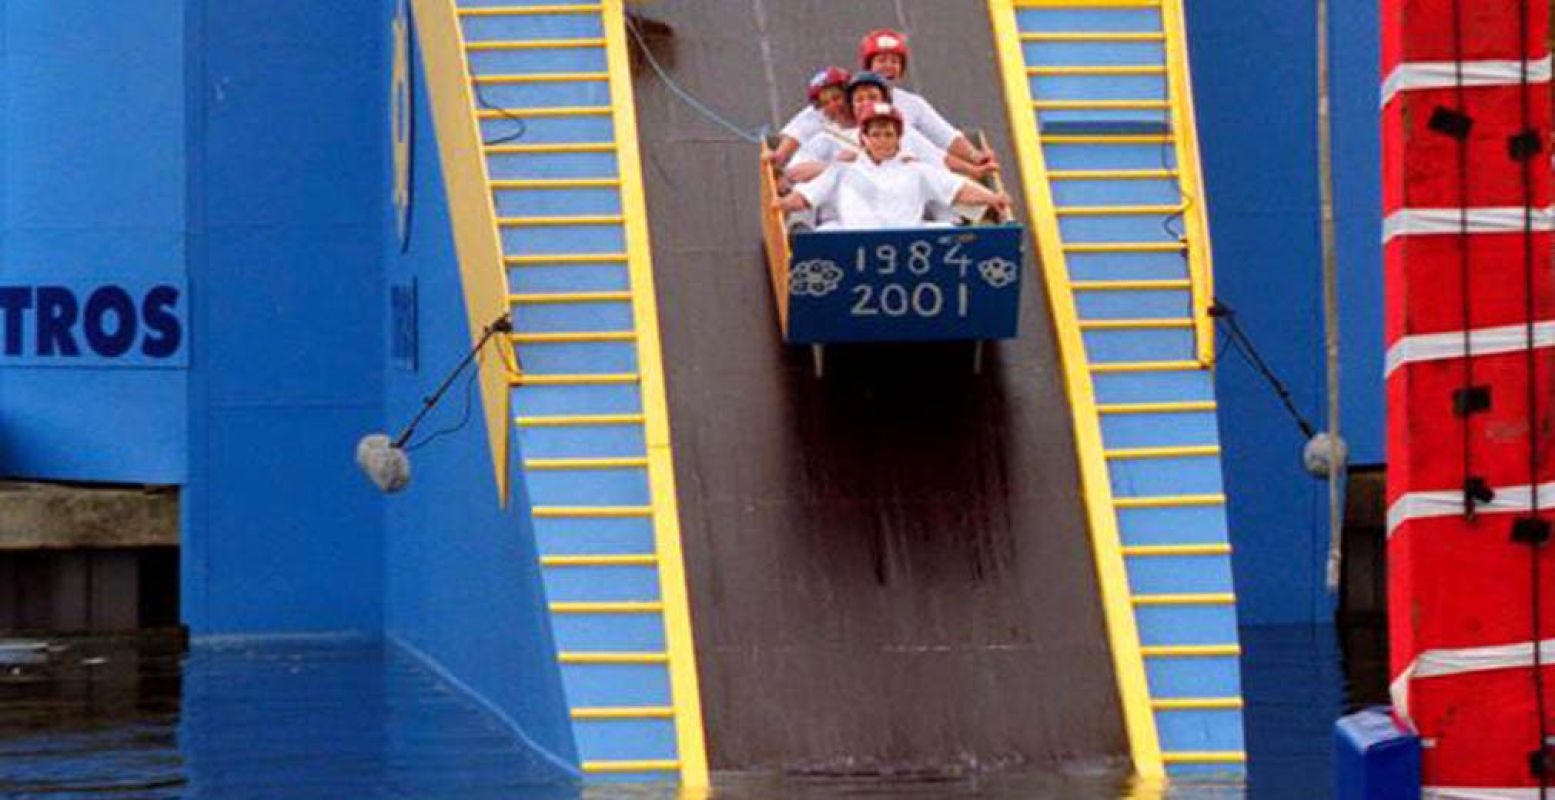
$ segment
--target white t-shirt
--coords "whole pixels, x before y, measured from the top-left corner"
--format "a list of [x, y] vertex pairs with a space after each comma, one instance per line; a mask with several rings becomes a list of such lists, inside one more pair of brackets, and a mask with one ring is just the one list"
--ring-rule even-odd
[[893, 87], [891, 102], [900, 109], [907, 123], [922, 133], [933, 144], [943, 150], [948, 150], [954, 139], [963, 134], [953, 126], [922, 96], [899, 87]]
[[780, 131], [781, 135], [803, 143], [822, 131], [829, 122], [824, 114], [812, 105], [808, 105], [790, 119]]
[[[828, 164], [835, 163], [842, 152], [851, 149], [863, 156], [864, 148], [859, 128], [855, 127], [845, 129], [829, 124], [822, 131], [804, 142], [791, 161], [791, 166], [814, 162]], [[935, 166], [944, 166], [946, 152], [936, 146], [915, 129], [908, 127], [901, 140], [901, 153]]]
[[814, 207], [830, 204], [835, 207], [838, 228], [861, 229], [917, 227], [922, 225], [926, 208], [932, 203], [949, 206], [963, 185], [963, 179], [940, 167], [913, 160], [905, 160], [899, 155], [877, 164], [866, 155], [853, 162], [836, 163], [817, 179], [794, 188]]

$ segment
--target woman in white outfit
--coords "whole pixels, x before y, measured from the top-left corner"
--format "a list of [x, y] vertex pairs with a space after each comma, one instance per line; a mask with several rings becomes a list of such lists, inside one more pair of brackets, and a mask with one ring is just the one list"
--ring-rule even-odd
[[905, 125], [902, 113], [892, 105], [881, 103], [870, 107], [860, 118], [865, 153], [854, 161], [835, 163], [818, 178], [800, 186], [776, 202], [777, 209], [792, 213], [828, 204], [835, 209], [836, 220], [822, 227], [845, 229], [905, 228], [921, 226], [930, 204], [984, 204], [1007, 212], [1009, 197], [957, 176], [941, 167], [925, 163], [901, 153], [901, 140]]
[[[955, 156], [973, 164], [982, 165], [995, 162], [993, 153], [982, 151], [972, 144], [965, 135], [953, 126], [923, 97], [894, 85], [892, 103], [898, 107], [912, 126], [921, 131], [931, 142]], [[910, 51], [906, 36], [892, 29], [884, 28], [868, 32], [860, 41], [858, 52], [861, 69], [878, 73], [894, 84], [900, 81], [907, 68]]]

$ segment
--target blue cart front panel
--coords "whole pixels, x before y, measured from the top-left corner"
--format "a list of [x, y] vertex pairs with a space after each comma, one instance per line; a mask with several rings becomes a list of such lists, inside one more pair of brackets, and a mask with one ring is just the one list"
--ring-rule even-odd
[[792, 237], [786, 342], [797, 344], [872, 341], [975, 340], [1013, 338], [1016, 334], [1023, 251], [1023, 228], [1017, 225], [975, 227], [799, 233]]

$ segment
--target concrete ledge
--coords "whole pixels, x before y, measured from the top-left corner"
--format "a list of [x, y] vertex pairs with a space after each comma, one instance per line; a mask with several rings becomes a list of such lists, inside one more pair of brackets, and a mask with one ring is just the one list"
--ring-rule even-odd
[[155, 546], [176, 546], [179, 542], [178, 492], [176, 487], [132, 488], [0, 481], [0, 551], [77, 548], [109, 548]]

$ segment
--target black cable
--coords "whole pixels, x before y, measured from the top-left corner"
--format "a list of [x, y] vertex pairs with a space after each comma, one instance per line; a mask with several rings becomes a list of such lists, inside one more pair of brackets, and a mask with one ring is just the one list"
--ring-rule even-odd
[[[1470, 522], [1475, 518], [1476, 496], [1470, 485], [1473, 474], [1472, 405], [1468, 398], [1474, 387], [1472, 340], [1471, 257], [1469, 248], [1468, 187], [1470, 176], [1467, 130], [1457, 137], [1458, 229], [1455, 239], [1458, 251], [1460, 306], [1463, 356], [1461, 360], [1462, 375], [1460, 388], [1463, 399], [1458, 412], [1461, 449], [1461, 483], [1463, 487], [1463, 513]], [[1464, 82], [1461, 0], [1452, 0], [1452, 41], [1455, 76], [1454, 92], [1456, 111], [1460, 119], [1467, 119], [1466, 87]]]
[[1288, 389], [1264, 360], [1251, 340], [1238, 324], [1235, 310], [1217, 299], [1210, 308], [1210, 316], [1220, 322], [1227, 341], [1231, 343], [1233, 348], [1264, 380], [1281, 402], [1306, 439], [1311, 439], [1317, 431], [1296, 407]]
[[[507, 333], [512, 331], [512, 322], [504, 313], [484, 329], [481, 337], [474, 346], [445, 378], [433, 394], [423, 399], [422, 407], [408, 425], [392, 442], [392, 446], [397, 448], [414, 449], [405, 447], [417, 426], [431, 410], [438, 403], [457, 377], [473, 360], [478, 363], [488, 342], [498, 333]], [[421, 447], [433, 437], [419, 443], [413, 447]], [[480, 373], [478, 367], [471, 375]]]
[[495, 112], [500, 116], [515, 125], [515, 129], [513, 133], [497, 137], [491, 140], [483, 140], [482, 145], [487, 146], [499, 145], [513, 142], [527, 135], [527, 122], [522, 118], [511, 113], [509, 109], [493, 105], [486, 99], [478, 82], [472, 82], [472, 89], [477, 102], [481, 107]]
[[[1530, 492], [1530, 518], [1536, 528], [1540, 517], [1539, 480], [1537, 361], [1535, 346], [1535, 317], [1537, 310], [1535, 298], [1533, 234], [1533, 163], [1538, 149], [1529, 138], [1533, 133], [1530, 103], [1531, 88], [1529, 79], [1528, 22], [1529, 9], [1527, 0], [1519, 0], [1520, 101], [1520, 127], [1511, 146], [1512, 156], [1520, 161], [1524, 214], [1523, 234], [1526, 390], [1527, 413], [1528, 477]], [[1543, 549], [1541, 541], [1535, 537], [1529, 541], [1532, 674], [1539, 738], [1534, 757], [1538, 760], [1539, 798], [1546, 800], [1550, 784], [1549, 737], [1546, 694], [1542, 671], [1542, 632], [1540, 555]]]
[[473, 387], [480, 372], [480, 367], [484, 357], [482, 352], [476, 359], [476, 368], [470, 372], [465, 381], [463, 410], [457, 423], [432, 432], [418, 442], [405, 444], [402, 449], [406, 452], [411, 452], [423, 447], [441, 437], [462, 430], [469, 422], [473, 405]]

